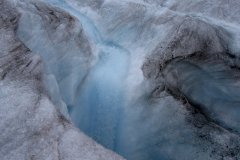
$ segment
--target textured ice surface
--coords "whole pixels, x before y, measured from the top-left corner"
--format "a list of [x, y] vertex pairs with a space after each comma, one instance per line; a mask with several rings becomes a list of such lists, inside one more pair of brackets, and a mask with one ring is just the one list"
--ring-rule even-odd
[[[32, 96], [31, 92], [36, 92], [35, 95], [46, 95], [44, 101], [39, 100], [40, 104], [45, 104], [55, 111], [36, 112], [36, 116], [43, 120], [43, 126], [47, 125], [48, 118], [52, 118], [58, 127], [51, 127], [47, 131], [38, 126], [29, 126], [30, 134], [36, 130], [41, 132], [34, 136], [45, 137], [42, 143], [57, 144], [51, 149], [46, 149], [38, 155], [34, 145], [30, 153], [32, 159], [36, 158], [47, 159], [43, 156], [55, 156], [56, 147], [60, 156], [56, 159], [117, 159], [115, 155], [101, 148], [94, 150], [96, 144], [71, 127], [67, 119], [71, 119], [76, 126], [99, 143], [130, 160], [160, 160], [181, 159], [212, 160], [229, 159], [234, 160], [240, 158], [239, 116], [239, 66], [240, 40], [239, 17], [240, 3], [236, 0], [229, 1], [221, 0], [200, 1], [185, 0], [181, 1], [173, 0], [125, 0], [121, 1], [109, 0], [41, 0], [37, 1], [29, 0], [9, 0], [15, 12], [0, 11], [2, 19], [1, 23], [5, 28], [0, 31], [0, 41], [1, 55], [9, 55], [11, 50], [16, 51], [33, 52], [39, 56], [32, 56], [31, 63], [27, 63], [26, 74], [33, 73], [28, 68], [37, 64], [42, 59], [42, 69], [36, 70], [37, 74], [27, 76], [26, 81], [21, 79], [17, 84], [23, 87], [35, 86], [26, 93]], [[30, 157], [24, 151], [14, 152], [11, 147], [2, 147], [2, 154], [8, 158], [11, 154], [5, 154], [10, 150], [14, 153], [20, 153], [24, 156]], [[16, 94], [10, 94], [17, 97], [16, 102], [23, 103], [16, 89], [22, 87], [14, 86]], [[31, 142], [38, 145], [37, 137], [29, 138], [27, 133], [17, 134], [37, 142]], [[2, 135], [10, 133], [3, 143], [7, 145], [13, 134], [7, 130]], [[12, 12], [20, 16], [16, 19], [11, 19], [4, 21]], [[14, 81], [19, 80], [20, 75], [14, 72], [14, 77], [10, 79]], [[12, 69], [21, 72], [21, 67], [13, 64]], [[6, 29], [7, 23], [14, 24], [15, 28]], [[50, 136], [46, 138], [46, 134], [57, 136], [57, 141]], [[16, 61], [22, 58], [30, 59], [18, 54]], [[16, 47], [20, 44], [24, 45], [23, 49]], [[2, 73], [3, 78], [7, 75], [8, 71]], [[23, 106], [31, 103], [25, 100]], [[25, 120], [25, 114], [18, 114]], [[24, 98], [33, 101], [34, 97]], [[12, 125], [16, 127], [16, 118]], [[36, 111], [29, 109], [29, 114]], [[10, 100], [5, 98], [4, 104]], [[61, 134], [53, 134], [59, 130]], [[9, 56], [11, 62], [14, 56]], [[20, 108], [19, 112], [26, 113]], [[42, 70], [44, 74], [39, 77]], [[3, 59], [3, 64], [8, 63]]]
[[[85, 135], [73, 126], [69, 120], [68, 120], [58, 110], [60, 106], [56, 107], [57, 103], [61, 101], [59, 97], [56, 99], [52, 99], [49, 95], [49, 90], [53, 94], [59, 91], [53, 89], [59, 84], [54, 84], [54, 80], [47, 86], [44, 82], [44, 77], [46, 76], [50, 79], [49, 75], [44, 74], [44, 65], [40, 56], [34, 53], [22, 43], [16, 35], [16, 31], [20, 15], [17, 11], [16, 4], [0, 0], [0, 42], [1, 46], [0, 69], [0, 74], [1, 78], [0, 83], [0, 120], [1, 118], [0, 125], [1, 130], [0, 137], [0, 154], [1, 160], [32, 160], [36, 159], [49, 160], [95, 160], [110, 159], [119, 160], [123, 158], [104, 148]], [[50, 90], [45, 87], [52, 87]], [[55, 106], [52, 102], [55, 101]]]

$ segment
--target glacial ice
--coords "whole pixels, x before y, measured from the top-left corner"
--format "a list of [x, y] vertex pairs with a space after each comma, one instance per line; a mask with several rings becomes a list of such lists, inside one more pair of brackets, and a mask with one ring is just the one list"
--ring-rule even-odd
[[169, 88], [173, 89], [179, 89], [181, 93], [187, 97], [191, 102], [199, 108], [206, 114], [210, 117], [216, 122], [221, 124], [228, 129], [234, 130], [238, 132], [240, 131], [239, 124], [240, 120], [238, 115], [240, 111], [239, 104], [239, 83], [237, 79], [240, 75], [237, 70], [232, 70], [227, 66], [225, 66], [223, 61], [217, 60], [211, 60], [209, 57], [209, 60], [204, 59], [204, 57], [202, 61], [198, 56], [198, 61], [202, 62], [200, 63], [193, 60], [176, 60], [176, 62], [170, 63], [166, 68], [164, 72], [164, 77], [166, 77], [166, 84]]
[[[240, 48], [239, 9], [239, 1], [212, 0], [208, 1], [201, 0], [197, 1], [185, 0], [181, 1], [173, 0], [125, 0], [121, 1], [105, 0], [10, 0], [21, 15], [17, 21], [16, 36], [31, 52], [40, 56], [43, 62], [42, 69], [36, 73], [43, 72], [40, 80], [43, 84], [45, 100], [52, 104], [44, 104], [52, 109], [56, 107], [57, 111], [50, 111], [43, 112], [43, 117], [52, 116], [53, 122], [58, 117], [65, 122], [72, 121], [78, 128], [97, 142], [130, 160], [209, 159], [240, 159], [239, 115], [239, 59]], [[60, 129], [64, 134], [60, 136], [62, 140], [58, 146], [63, 157], [58, 159], [102, 159], [119, 159], [116, 155], [100, 147], [100, 153], [93, 151], [96, 144], [87, 138], [67, 124], [71, 129]], [[1, 36], [0, 48], [4, 54], [10, 52], [5, 42], [9, 38]], [[38, 111], [43, 124], [47, 122]], [[6, 35], [6, 31], [0, 31], [1, 35]], [[40, 89], [33, 88], [30, 92]], [[9, 148], [0, 153], [6, 153]], [[35, 60], [39, 61], [39, 57], [36, 56]], [[34, 60], [30, 64], [35, 65]], [[32, 72], [26, 69], [26, 73]], [[21, 102], [21, 98], [15, 102]], [[38, 126], [33, 129], [39, 130]], [[13, 43], [11, 38], [9, 43]], [[51, 133], [55, 133], [53, 128]], [[70, 148], [75, 148], [70, 152]]]
[[[0, 126], [1, 130], [0, 137], [0, 154], [1, 160], [31, 160], [35, 159], [54, 160], [74, 160], [78, 159], [87, 160], [93, 160], [108, 159], [121, 160], [122, 158], [113, 152], [102, 147], [73, 126], [64, 112], [64, 105], [59, 104], [62, 100], [58, 97], [50, 97], [58, 92], [58, 85], [54, 77], [45, 72], [44, 65], [41, 58], [38, 54], [34, 53], [21, 42], [17, 36], [16, 31], [20, 15], [17, 9], [19, 9], [14, 1], [5, 1], [0, 1], [0, 44], [1, 49], [0, 66], [0, 75], [1, 79], [0, 84]], [[44, 84], [44, 76], [50, 79]]]

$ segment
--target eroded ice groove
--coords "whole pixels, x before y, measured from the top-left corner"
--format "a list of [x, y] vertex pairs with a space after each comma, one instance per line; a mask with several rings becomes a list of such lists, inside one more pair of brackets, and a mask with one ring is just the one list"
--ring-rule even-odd
[[[44, 57], [50, 73], [54, 75], [58, 84], [60, 93], [69, 109], [71, 118], [79, 128], [105, 146], [114, 150], [116, 150], [118, 138], [118, 130], [120, 126], [124, 103], [124, 79], [127, 73], [128, 67], [128, 58], [129, 54], [127, 50], [110, 41], [104, 40], [94, 24], [86, 17], [63, 1], [49, 1], [56, 7], [58, 7], [69, 13], [77, 19], [81, 25], [79, 25], [79, 29], [71, 26], [69, 28], [63, 27], [65, 29], [69, 29], [70, 35], [78, 34], [82, 36], [79, 43], [86, 43], [86, 45], [78, 47], [75, 43], [75, 39], [70, 38], [70, 42], [63, 43], [60, 40], [58, 45], [58, 37], [49, 37], [49, 33], [45, 33], [45, 29], [41, 32], [40, 28], [44, 29], [43, 25], [38, 23], [37, 20], [44, 23], [47, 22], [39, 18], [39, 13], [31, 13], [22, 16], [20, 25], [18, 28], [18, 34], [22, 41], [26, 43], [31, 49]], [[43, 11], [49, 11], [49, 18], [53, 18], [50, 16], [56, 14], [56, 21], [69, 14], [63, 14], [57, 15], [58, 13], [45, 6], [34, 4], [36, 8], [43, 7]], [[39, 41], [45, 45], [47, 43], [51, 43], [51, 46], [47, 46], [43, 49], [41, 45], [39, 45]], [[81, 35], [81, 26], [83, 31], [88, 39], [86, 39], [82, 33]], [[32, 21], [28, 22], [28, 16], [32, 17]], [[56, 27], [60, 30], [55, 34], [62, 31], [60, 26]], [[88, 47], [89, 43], [92, 43], [92, 49]], [[70, 25], [76, 21], [72, 19], [73, 22], [69, 21]], [[37, 23], [38, 25], [34, 27], [32, 23]], [[51, 27], [46, 31], [51, 33]], [[71, 29], [74, 29], [78, 31], [72, 32]], [[70, 56], [74, 54], [74, 58]], [[94, 60], [90, 60], [92, 56]], [[51, 39], [52, 38], [56, 39], [56, 41]], [[86, 52], [91, 55], [86, 55]], [[65, 25], [64, 23], [58, 25]]]
[[75, 96], [75, 104], [72, 105], [70, 109], [70, 115], [73, 121], [79, 127], [86, 133], [93, 138], [98, 142], [111, 149], [117, 152], [119, 137], [119, 130], [122, 126], [121, 125], [121, 120], [125, 104], [124, 85], [124, 79], [127, 73], [128, 67], [128, 58], [129, 54], [127, 50], [113, 43], [113, 42], [104, 40], [92, 21], [78, 11], [71, 7], [66, 4], [62, 4], [63, 9], [68, 11], [78, 18], [87, 36], [93, 41], [96, 46], [96, 52], [95, 55], [99, 56], [96, 63], [93, 67], [86, 78], [84, 83], [80, 84]]

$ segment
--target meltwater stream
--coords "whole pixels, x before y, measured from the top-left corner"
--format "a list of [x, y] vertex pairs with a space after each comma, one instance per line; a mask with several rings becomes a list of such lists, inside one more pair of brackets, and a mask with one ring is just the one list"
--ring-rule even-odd
[[[51, 2], [55, 5], [67, 11], [77, 18], [80, 21], [87, 36], [94, 44], [95, 48], [96, 62], [87, 75], [83, 83], [79, 84], [76, 92], [74, 96], [74, 103], [69, 106], [68, 107], [71, 119], [78, 127], [88, 135], [106, 147], [115, 151], [119, 151], [119, 131], [122, 127], [121, 120], [123, 118], [125, 102], [124, 91], [124, 82], [128, 69], [129, 54], [127, 50], [118, 45], [113, 42], [105, 40], [91, 20], [81, 13], [63, 1], [53, 0]], [[65, 97], [69, 96], [62, 93]]]
[[124, 78], [126, 74], [128, 63], [127, 57], [127, 53], [122, 49], [115, 46], [111, 46], [111, 44], [107, 44], [106, 46], [102, 46], [102, 50], [99, 54], [99, 59], [97, 63], [90, 72], [89, 74], [76, 96], [77, 100], [75, 106], [71, 108], [70, 114], [74, 122], [84, 131], [89, 135], [105, 146], [114, 150], [117, 150], [118, 138], [118, 132], [121, 126], [121, 121], [123, 112], [124, 102], [124, 88], [123, 84]]

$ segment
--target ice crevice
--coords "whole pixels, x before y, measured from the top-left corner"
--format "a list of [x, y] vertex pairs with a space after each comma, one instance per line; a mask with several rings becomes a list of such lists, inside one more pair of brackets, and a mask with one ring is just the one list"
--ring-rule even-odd
[[[60, 94], [67, 106], [72, 120], [83, 131], [90, 136], [95, 138], [98, 142], [111, 149], [116, 150], [118, 138], [118, 127], [120, 127], [120, 117], [124, 107], [124, 78], [128, 71], [128, 60], [129, 52], [119, 45], [111, 41], [105, 40], [99, 32], [91, 20], [64, 2], [55, 1], [51, 4], [66, 11], [74, 17], [69, 23], [74, 23], [75, 20], [82, 30], [79, 34], [83, 34], [86, 42], [91, 44], [93, 48], [79, 48], [85, 52], [90, 52], [90, 55], [83, 57], [81, 51], [72, 52], [75, 56], [76, 58], [70, 56], [70, 52], [63, 53], [65, 51], [64, 46], [60, 46], [45, 33], [40, 33], [32, 34], [29, 29], [25, 30], [27, 24], [24, 18], [29, 16], [33, 18], [32, 21], [39, 19], [44, 10], [50, 13], [46, 21], [50, 20], [54, 17], [53, 23], [63, 17], [59, 17], [58, 12], [52, 10], [43, 4], [38, 4], [32, 3], [40, 12], [36, 16], [34, 12], [21, 17], [21, 21], [18, 30], [18, 35], [23, 42], [33, 51], [41, 55], [47, 64], [49, 76], [46, 76], [47, 84], [55, 85], [57, 89], [51, 93], [54, 94]], [[47, 41], [51, 42], [51, 47], [45, 52], [42, 51], [42, 47], [38, 44], [41, 38], [42, 42]], [[80, 66], [76, 64], [70, 66], [68, 72], [63, 72], [67, 66], [65, 66], [59, 62], [72, 63], [78, 59], [81, 63]], [[33, 26], [32, 31], [38, 31], [38, 27], [42, 27], [48, 31], [48, 27], [41, 24], [37, 26]], [[56, 59], [60, 55], [56, 51], [57, 46], [64, 55]], [[67, 87], [72, 84], [75, 85], [71, 88]], [[83, 63], [85, 63], [85, 66], [81, 67]], [[61, 28], [58, 24], [57, 28]], [[82, 62], [84, 58], [87, 60]], [[70, 61], [74, 58], [73, 62]], [[74, 73], [73, 77], [70, 76]], [[68, 16], [67, 14], [63, 16]]]
[[[201, 7], [192, 10], [197, 13], [189, 11], [176, 1], [158, 1], [167, 6], [157, 8], [156, 14], [151, 8], [155, 1], [135, 1], [129, 0], [118, 2], [107, 0], [95, 6], [94, 14], [99, 14], [97, 18], [81, 11], [93, 9], [91, 7], [81, 8], [83, 4], [98, 2], [94, 0], [89, 1], [79, 0], [80, 6], [73, 4], [74, 0], [45, 0], [39, 1], [23, 0], [14, 2], [19, 14], [16, 30], [16, 36], [26, 47], [13, 49], [36, 54], [34, 57], [24, 59], [26, 73], [40, 73], [42, 77], [37, 74], [36, 78], [44, 83], [41, 89], [56, 107], [61, 121], [68, 123], [60, 125], [61, 138], [57, 140], [62, 159], [77, 159], [79, 155], [68, 153], [65, 147], [81, 151], [80, 155], [84, 158], [84, 153], [91, 157], [90, 153], [84, 150], [85, 138], [77, 139], [78, 133], [69, 123], [70, 119], [82, 131], [99, 143], [130, 160], [209, 159], [236, 159], [240, 157], [239, 148], [240, 141], [239, 132], [239, 82], [239, 53], [238, 43], [239, 33], [234, 16], [232, 22], [228, 19], [221, 21], [215, 15], [199, 14]], [[43, 72], [38, 68], [39, 64], [43, 66]], [[193, 8], [201, 4], [196, 3]], [[182, 4], [190, 2], [186, 0]], [[87, 145], [90, 149], [93, 145]]]

